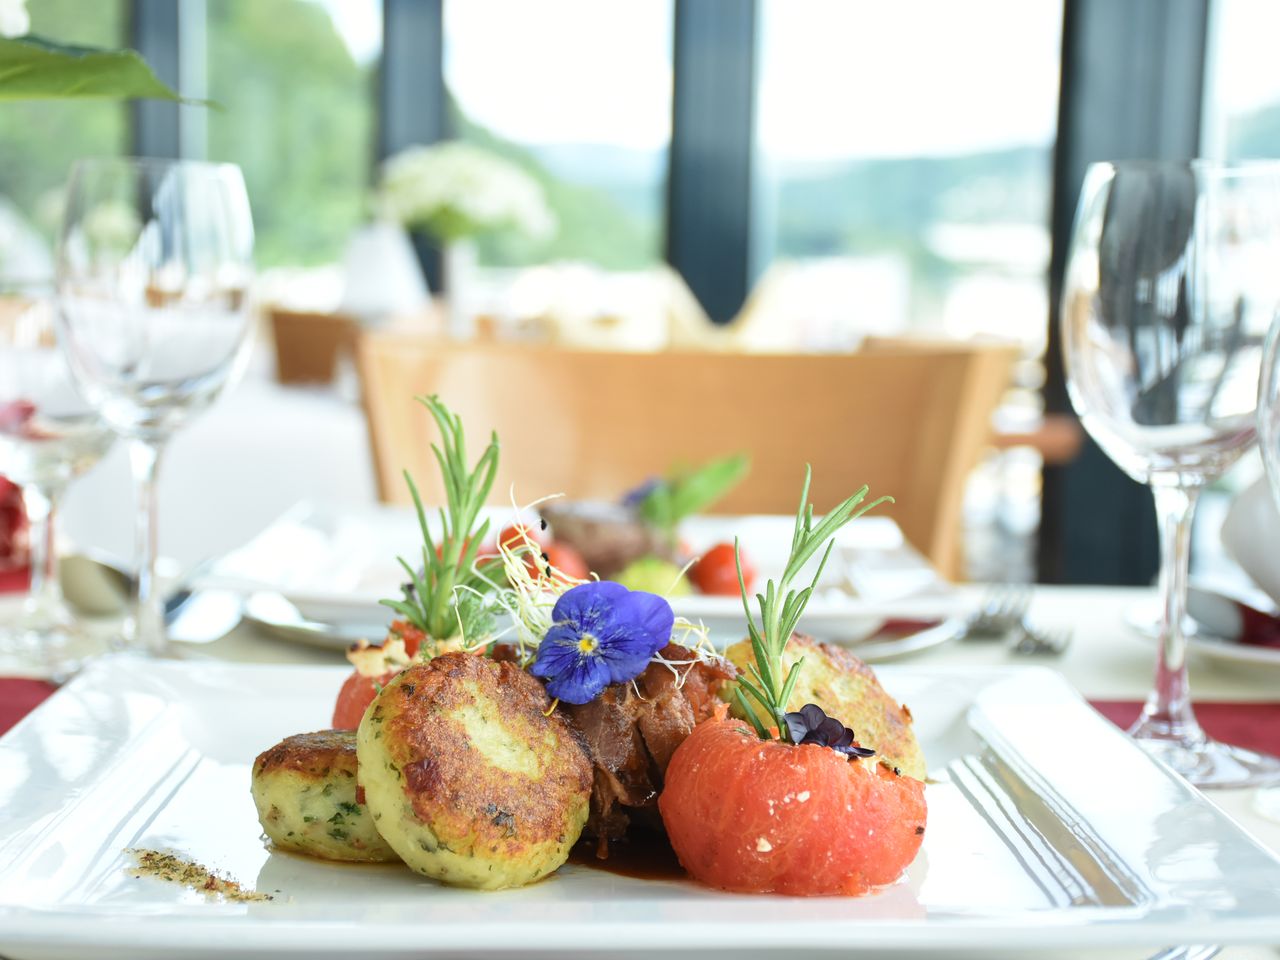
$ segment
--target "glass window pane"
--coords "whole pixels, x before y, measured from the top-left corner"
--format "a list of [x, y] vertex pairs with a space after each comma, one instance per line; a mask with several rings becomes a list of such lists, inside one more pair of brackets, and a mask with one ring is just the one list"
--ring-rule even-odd
[[1280, 7], [1271, 0], [1218, 0], [1212, 6], [1213, 14], [1207, 63], [1204, 152], [1208, 156], [1232, 160], [1280, 157], [1280, 73], [1276, 68], [1275, 39], [1280, 33]]
[[[239, 164], [243, 169], [254, 212], [257, 261], [261, 267], [322, 264], [340, 259], [349, 234], [362, 222], [369, 207], [375, 114], [374, 80], [381, 51], [381, 0], [207, 0], [207, 96], [223, 105], [223, 110], [198, 111], [207, 124], [207, 157]], [[187, 109], [184, 122], [197, 114]]]
[[932, 328], [959, 335], [992, 333], [1042, 345], [1046, 326], [1051, 160], [1057, 121], [1062, 0], [977, 0], [967, 3], [913, 0], [890, 4], [850, 3], [840, 0], [763, 0], [758, 100], [759, 230], [762, 267], [777, 261], [800, 261], [764, 277], [778, 299], [795, 303], [811, 347], [846, 347], [863, 334]]
[[[76, 102], [43, 100], [0, 104], [0, 278], [7, 282], [44, 279], [51, 276], [50, 242], [55, 235], [60, 217], [62, 189], [73, 161], [87, 156], [118, 155], [128, 151], [127, 105], [117, 102], [97, 100]], [[79, 0], [39, 0], [28, 5], [32, 33], [60, 42], [115, 48], [125, 46], [127, 17], [125, 0], [101, 0], [89, 4]]]
[[673, 12], [671, 0], [631, 0], [603, 3], [593, 0], [469, 0], [445, 3], [445, 73], [459, 138], [496, 150], [529, 171], [544, 185], [559, 226], [554, 238], [537, 242], [511, 236], [485, 239], [480, 246], [482, 262], [494, 265], [522, 265], [558, 259], [580, 260], [615, 269], [648, 267], [662, 261], [664, 188], [671, 124], [671, 40]]

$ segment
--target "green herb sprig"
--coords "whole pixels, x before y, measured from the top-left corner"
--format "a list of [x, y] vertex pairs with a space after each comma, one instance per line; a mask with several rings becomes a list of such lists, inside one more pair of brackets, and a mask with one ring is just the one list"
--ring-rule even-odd
[[645, 522], [663, 531], [670, 540], [674, 543], [676, 529], [680, 521], [707, 508], [724, 496], [741, 481], [750, 468], [750, 457], [740, 454], [714, 460], [698, 468], [674, 471], [670, 476], [657, 480], [638, 505], [638, 511]]
[[[821, 576], [834, 545], [834, 535], [843, 526], [882, 503], [894, 501], [886, 496], [864, 504], [869, 489], [866, 485], [832, 510], [814, 528], [814, 507], [808, 500], [812, 469], [806, 464], [805, 478], [794, 528], [789, 558], [779, 581], [768, 580], [764, 593], [756, 595], [760, 612], [759, 626], [754, 619], [743, 574], [738, 542], [735, 537], [735, 557], [741, 593], [755, 662], [748, 666], [747, 676], [739, 677], [735, 695], [745, 715], [762, 739], [771, 739], [770, 732], [747, 700], [747, 695], [759, 703], [776, 728], [780, 741], [792, 742], [785, 718], [787, 704], [798, 679], [804, 659], [797, 660], [784, 676], [783, 653]], [[811, 583], [798, 591], [790, 587], [802, 568], [825, 544], [825, 550]]]
[[409, 577], [402, 600], [383, 599], [381, 603], [399, 613], [436, 643], [449, 639], [460, 631], [469, 638], [483, 634], [493, 615], [480, 599], [494, 588], [486, 568], [499, 564], [498, 559], [477, 564], [478, 550], [489, 528], [488, 519], [476, 527], [477, 517], [493, 485], [499, 460], [499, 444], [496, 432], [473, 469], [468, 471], [462, 420], [434, 395], [414, 398], [428, 409], [440, 430], [441, 444], [432, 444], [432, 450], [440, 467], [446, 492], [446, 505], [440, 508], [440, 541], [438, 546], [428, 526], [427, 515], [415, 483], [406, 470], [405, 476], [414, 504], [422, 536], [422, 560], [420, 572], [403, 558], [397, 558]]

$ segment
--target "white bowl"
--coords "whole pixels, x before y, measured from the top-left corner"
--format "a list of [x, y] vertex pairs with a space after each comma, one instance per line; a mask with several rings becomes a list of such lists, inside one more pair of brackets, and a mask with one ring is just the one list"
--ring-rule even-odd
[[1235, 498], [1229, 508], [1221, 530], [1221, 541], [1226, 551], [1261, 589], [1276, 603], [1280, 605], [1280, 512], [1277, 508], [1265, 473]]

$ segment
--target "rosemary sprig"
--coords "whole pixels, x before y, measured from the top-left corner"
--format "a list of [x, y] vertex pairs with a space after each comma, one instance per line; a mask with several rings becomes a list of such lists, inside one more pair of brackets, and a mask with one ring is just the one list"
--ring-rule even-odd
[[[734, 696], [762, 739], [770, 739], [770, 732], [748, 700], [746, 694], [760, 704], [783, 742], [792, 742], [785, 719], [786, 707], [804, 661], [800, 659], [783, 675], [783, 653], [818, 582], [834, 545], [834, 535], [843, 526], [884, 502], [894, 502], [886, 496], [864, 504], [869, 488], [865, 486], [828, 513], [815, 528], [812, 504], [808, 500], [812, 469], [806, 464], [805, 478], [794, 528], [790, 554], [782, 575], [777, 582], [767, 581], [764, 593], [756, 595], [760, 611], [759, 626], [753, 616], [743, 575], [738, 543], [735, 537], [735, 556], [741, 593], [755, 662], [748, 667], [747, 675], [739, 678]], [[794, 590], [790, 586], [802, 568], [825, 544], [825, 550], [811, 583], [802, 589]]]
[[[499, 445], [496, 432], [471, 472], [467, 468], [464, 430], [460, 419], [435, 396], [415, 398], [429, 410], [441, 433], [441, 443], [431, 445], [440, 467], [446, 493], [446, 505], [440, 508], [440, 541], [437, 545], [428, 526], [427, 515], [415, 483], [406, 470], [405, 476], [414, 504], [422, 536], [420, 571], [403, 558], [397, 558], [409, 577], [402, 600], [385, 599], [380, 602], [400, 614], [438, 643], [461, 632], [469, 638], [477, 634], [490, 613], [485, 604], [473, 602], [476, 595], [485, 595], [494, 588], [484, 567], [497, 561], [477, 562], [478, 550], [490, 526], [487, 519], [477, 527], [476, 519], [494, 483], [499, 459]], [[474, 599], [458, 603], [464, 594]]]

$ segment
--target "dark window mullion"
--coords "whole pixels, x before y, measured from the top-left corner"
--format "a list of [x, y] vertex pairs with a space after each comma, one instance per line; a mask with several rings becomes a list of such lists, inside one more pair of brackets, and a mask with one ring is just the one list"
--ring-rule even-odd
[[755, 113], [757, 0], [676, 0], [673, 51], [673, 119], [667, 195], [667, 260], [683, 277], [712, 320], [722, 324], [737, 315], [753, 280], [751, 229]]
[[[130, 44], [148, 63], [159, 79], [176, 89], [180, 86], [179, 39], [179, 20], [180, 4], [174, 0], [132, 0], [130, 12]], [[155, 100], [138, 100], [132, 102], [131, 150], [133, 155], [166, 158], [180, 157], [179, 110], [177, 103]]]
[[[378, 128], [376, 149], [378, 162], [408, 146], [430, 144], [445, 138], [449, 132], [443, 68], [443, 0], [383, 0], [383, 22], [384, 40], [378, 88]], [[431, 290], [441, 290], [440, 253], [414, 237]]]
[[[1186, 160], [1198, 154], [1209, 0], [1066, 0], [1058, 139], [1055, 153], [1050, 290], [1050, 318], [1045, 395], [1047, 413], [1072, 412], [1065, 388], [1059, 332], [1060, 297], [1076, 203], [1086, 170], [1090, 162], [1131, 158]], [[1090, 440], [1070, 465], [1045, 469], [1038, 577], [1045, 582], [1145, 584], [1154, 576], [1158, 561], [1154, 514], [1150, 492], [1124, 475]]]

